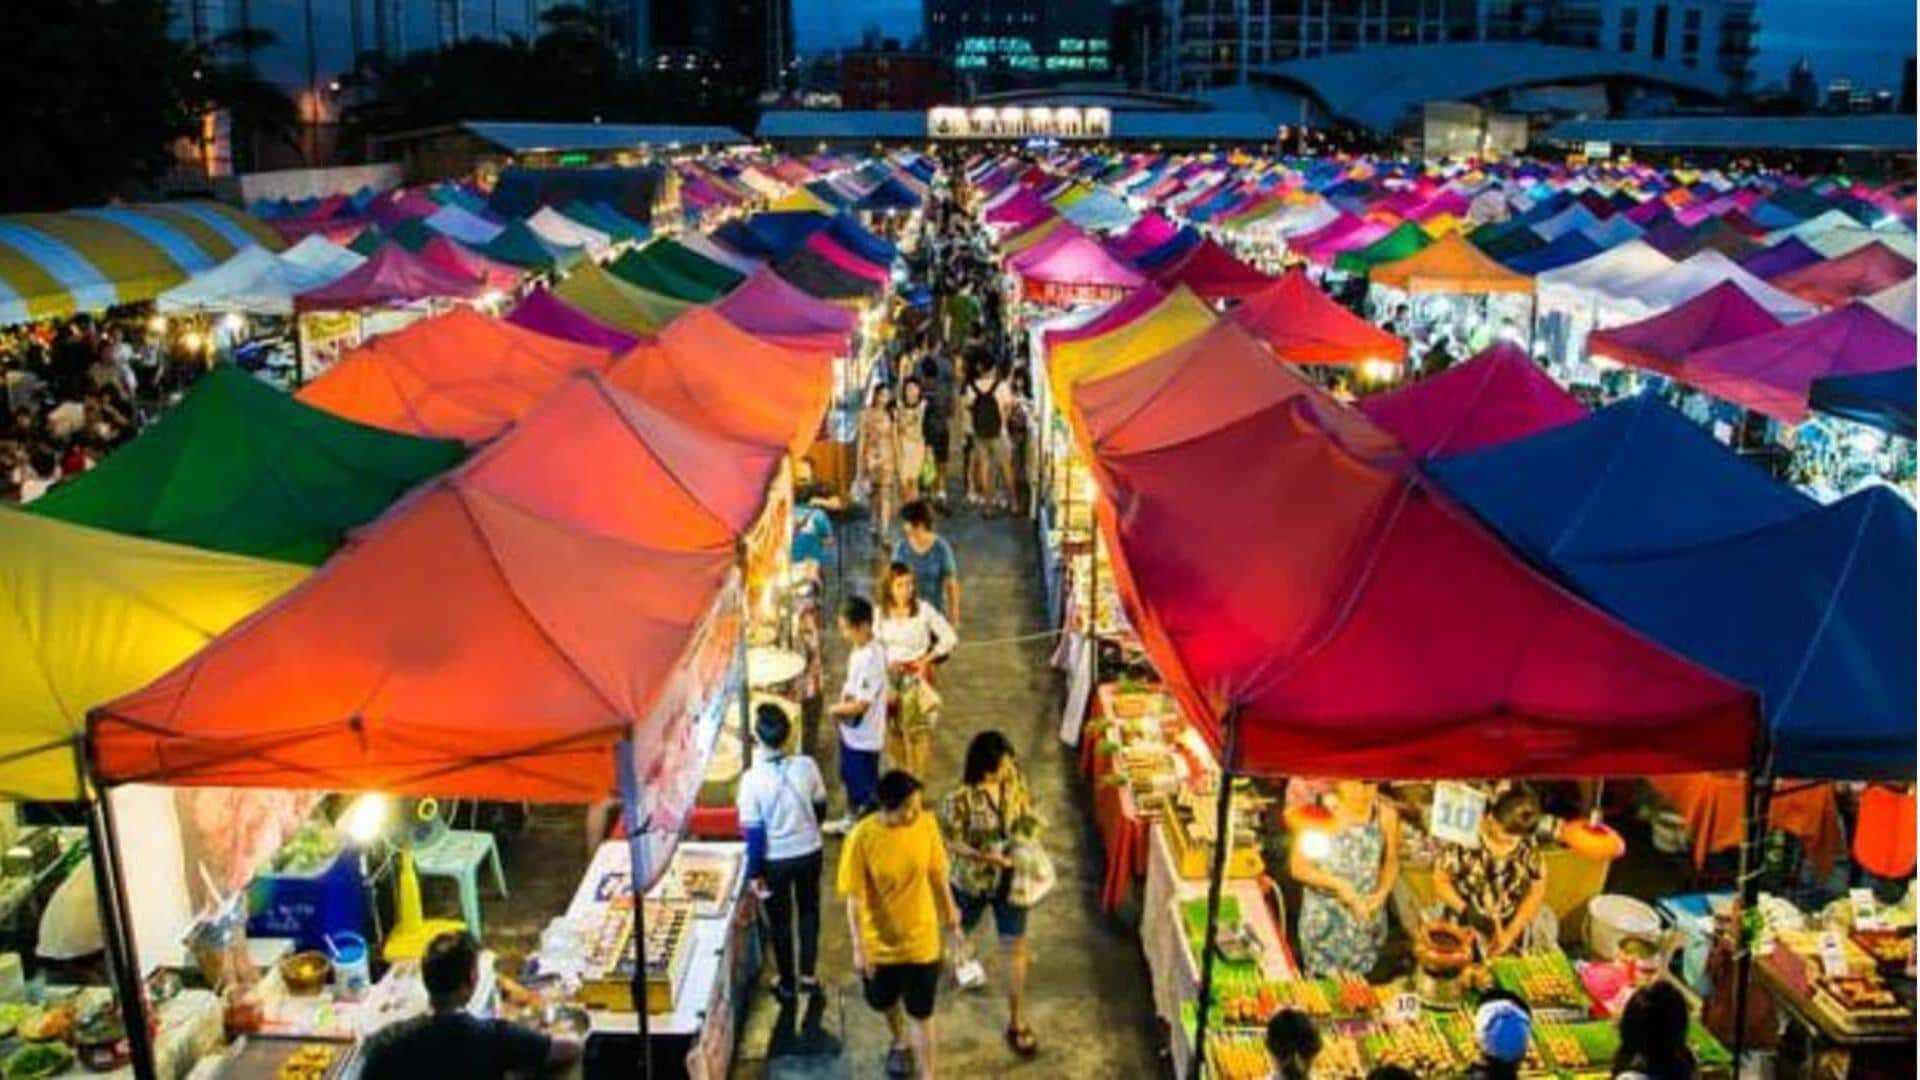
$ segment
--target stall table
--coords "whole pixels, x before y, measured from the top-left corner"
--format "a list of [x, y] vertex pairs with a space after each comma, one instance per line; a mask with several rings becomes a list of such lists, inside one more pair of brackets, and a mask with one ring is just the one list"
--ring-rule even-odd
[[1791, 1024], [1799, 1024], [1810, 1033], [1817, 1051], [1830, 1067], [1816, 1070], [1809, 1075], [1842, 1077], [1860, 1074], [1875, 1076], [1912, 1075], [1916, 1027], [1911, 1012], [1903, 1025], [1865, 1032], [1850, 1030], [1814, 999], [1811, 983], [1817, 971], [1804, 957], [1777, 943], [1772, 951], [1752, 965], [1757, 985], [1770, 993]]

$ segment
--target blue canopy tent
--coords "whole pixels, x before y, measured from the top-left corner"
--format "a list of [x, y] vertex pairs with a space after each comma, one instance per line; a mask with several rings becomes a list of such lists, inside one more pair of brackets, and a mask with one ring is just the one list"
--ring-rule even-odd
[[913, 210], [921, 204], [920, 197], [899, 180], [889, 175], [856, 202], [855, 207], [863, 211]]
[[1875, 488], [1823, 508], [1746, 464], [1663, 404], [1644, 396], [1538, 436], [1427, 463], [1428, 472], [1448, 491], [1547, 570], [1631, 627], [1689, 659], [1760, 692], [1771, 735], [1770, 775], [1802, 778], [1913, 779], [1915, 754], [1915, 521], [1913, 509], [1888, 489]]
[[727, 221], [714, 231], [713, 237], [742, 254], [769, 261], [779, 261], [798, 250], [814, 232], [826, 227], [830, 220], [826, 215], [813, 211], [770, 211], [742, 220]]
[[868, 231], [851, 214], [841, 214], [833, 218], [826, 226], [826, 234], [839, 245], [863, 259], [878, 266], [890, 266], [897, 257], [898, 253], [894, 245]]
[[1198, 246], [1205, 237], [1196, 229], [1187, 226], [1158, 246], [1144, 253], [1135, 262], [1135, 266], [1144, 271], [1151, 271], [1172, 263]]
[[1576, 230], [1564, 233], [1544, 246], [1523, 251], [1501, 260], [1507, 268], [1522, 274], [1534, 275], [1582, 261], [1600, 253], [1604, 248], [1584, 233]]
[[1909, 366], [1882, 372], [1854, 375], [1832, 376], [1815, 380], [1811, 388], [1809, 403], [1817, 411], [1869, 425], [1908, 439], [1915, 439], [1916, 368]]

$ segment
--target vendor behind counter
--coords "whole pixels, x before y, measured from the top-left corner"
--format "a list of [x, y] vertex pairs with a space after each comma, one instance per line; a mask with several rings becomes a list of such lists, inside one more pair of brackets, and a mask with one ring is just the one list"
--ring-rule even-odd
[[421, 961], [421, 977], [429, 995], [430, 1013], [388, 1026], [370, 1037], [364, 1050], [363, 1080], [403, 1080], [432, 1075], [460, 1076], [482, 1080], [516, 1074], [535, 1074], [579, 1061], [584, 1045], [579, 1038], [542, 1034], [502, 1020], [476, 1018], [466, 1008], [476, 989], [481, 948], [471, 935], [460, 931], [440, 934], [430, 942]]

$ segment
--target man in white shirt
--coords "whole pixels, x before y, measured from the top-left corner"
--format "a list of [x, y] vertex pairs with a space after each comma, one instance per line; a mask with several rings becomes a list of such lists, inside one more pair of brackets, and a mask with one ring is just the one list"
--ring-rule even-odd
[[[778, 977], [773, 992], [783, 1001], [793, 1001], [799, 992], [817, 992], [816, 966], [820, 918], [820, 880], [823, 866], [821, 820], [828, 796], [817, 764], [805, 754], [787, 754], [793, 723], [778, 705], [764, 702], [755, 708], [755, 733], [758, 744], [753, 763], [739, 782], [736, 804], [747, 845], [748, 874], [763, 897]], [[798, 960], [796, 977], [795, 922], [798, 926]]]
[[838, 834], [851, 828], [854, 819], [872, 809], [885, 737], [889, 679], [885, 649], [874, 635], [874, 607], [865, 597], [853, 596], [845, 602], [839, 620], [840, 630], [853, 646], [848, 658], [848, 668], [840, 699], [831, 706], [828, 713], [839, 723], [840, 739], [839, 772], [847, 797], [847, 815], [825, 826], [828, 832]]

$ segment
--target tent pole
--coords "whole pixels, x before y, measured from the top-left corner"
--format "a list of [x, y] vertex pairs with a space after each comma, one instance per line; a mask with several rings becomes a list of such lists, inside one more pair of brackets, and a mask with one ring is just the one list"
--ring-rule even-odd
[[[93, 788], [87, 816], [90, 853], [108, 963], [129, 1044], [132, 1071], [138, 1080], [158, 1080], [146, 1000], [130, 921], [117, 841], [117, 829], [107, 789]], [[84, 777], [87, 756], [79, 742], [75, 745]]]
[[1758, 934], [1749, 930], [1750, 920], [1756, 918], [1765, 842], [1772, 792], [1770, 732], [1763, 727], [1757, 739], [1755, 761], [1749, 769], [1745, 795], [1746, 829], [1739, 860], [1738, 919], [1735, 928], [1735, 964], [1733, 1054], [1736, 1074], [1747, 1049], [1745, 1016], [1751, 992], [1753, 949]]
[[752, 683], [747, 666], [749, 630], [752, 616], [750, 591], [748, 587], [748, 563], [745, 538], [735, 542], [735, 564], [740, 577], [741, 588], [742, 620], [737, 646], [742, 681], [739, 687], [742, 747], [750, 752], [754, 744], [753, 727]]
[[1202, 1076], [1205, 1060], [1205, 1046], [1212, 998], [1219, 911], [1227, 858], [1232, 845], [1230, 803], [1238, 753], [1240, 707], [1236, 704], [1229, 708], [1225, 716], [1225, 755], [1222, 765], [1220, 787], [1216, 805], [1215, 831], [1207, 898], [1207, 919], [1204, 937], [1195, 1031], [1188, 1077], [1195, 1080]]
[[637, 1020], [639, 1075], [646, 1080], [653, 1080], [645, 950], [646, 934], [645, 896], [651, 872], [647, 857], [647, 837], [651, 822], [639, 820], [640, 790], [631, 741], [622, 741], [616, 752], [617, 770], [616, 781], [629, 822], [627, 841], [629, 860], [628, 885], [632, 895], [634, 924], [632, 939], [635, 961], [629, 984], [629, 992]]

